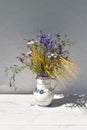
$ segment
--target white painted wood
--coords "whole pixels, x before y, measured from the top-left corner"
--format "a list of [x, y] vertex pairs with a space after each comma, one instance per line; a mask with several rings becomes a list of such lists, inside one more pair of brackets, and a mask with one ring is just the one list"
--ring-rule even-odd
[[32, 106], [31, 105], [31, 104], [34, 99], [33, 100], [33, 95], [0, 95], [0, 130], [37, 130], [74, 130], [87, 130], [87, 111], [85, 107], [84, 107], [85, 109], [84, 110], [82, 105], [82, 107], [69, 107], [70, 103], [69, 104], [67, 100], [67, 105], [64, 104], [64, 98], [61, 96], [55, 96], [55, 99], [50, 107], [40, 107], [36, 105]]

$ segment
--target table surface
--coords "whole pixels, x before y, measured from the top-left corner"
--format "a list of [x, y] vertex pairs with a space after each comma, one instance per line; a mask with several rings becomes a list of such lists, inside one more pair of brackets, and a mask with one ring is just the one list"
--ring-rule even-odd
[[35, 105], [32, 106], [34, 99], [33, 95], [2, 95], [4, 94], [0, 95], [0, 130], [40, 130], [79, 130], [87, 130], [87, 110], [86, 105], [87, 99], [87, 95], [56, 95], [55, 94], [54, 99], [50, 107], [42, 107]]

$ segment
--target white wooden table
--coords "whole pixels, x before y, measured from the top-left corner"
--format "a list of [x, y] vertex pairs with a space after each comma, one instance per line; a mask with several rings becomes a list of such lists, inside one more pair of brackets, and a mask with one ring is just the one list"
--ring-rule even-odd
[[0, 95], [0, 130], [87, 130], [87, 114], [86, 103], [87, 95], [82, 95], [78, 96], [76, 95], [72, 96], [67, 96], [67, 94], [64, 98], [62, 95], [55, 95], [54, 100], [51, 106], [49, 107], [40, 107], [36, 105], [32, 106], [31, 105], [31, 104], [33, 100], [33, 95]]

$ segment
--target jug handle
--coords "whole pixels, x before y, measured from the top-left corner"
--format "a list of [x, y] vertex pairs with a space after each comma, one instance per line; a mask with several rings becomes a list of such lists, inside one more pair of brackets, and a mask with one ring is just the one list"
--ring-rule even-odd
[[55, 83], [54, 87], [51, 87], [51, 91], [53, 91], [57, 86], [57, 79], [55, 78], [50, 78], [55, 81]]

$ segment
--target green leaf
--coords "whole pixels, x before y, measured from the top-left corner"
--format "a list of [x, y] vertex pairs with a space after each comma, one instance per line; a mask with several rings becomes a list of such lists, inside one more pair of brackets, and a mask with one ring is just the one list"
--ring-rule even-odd
[[66, 44], [67, 45], [69, 45], [70, 46], [75, 44], [75, 42], [69, 39], [67, 39]]

